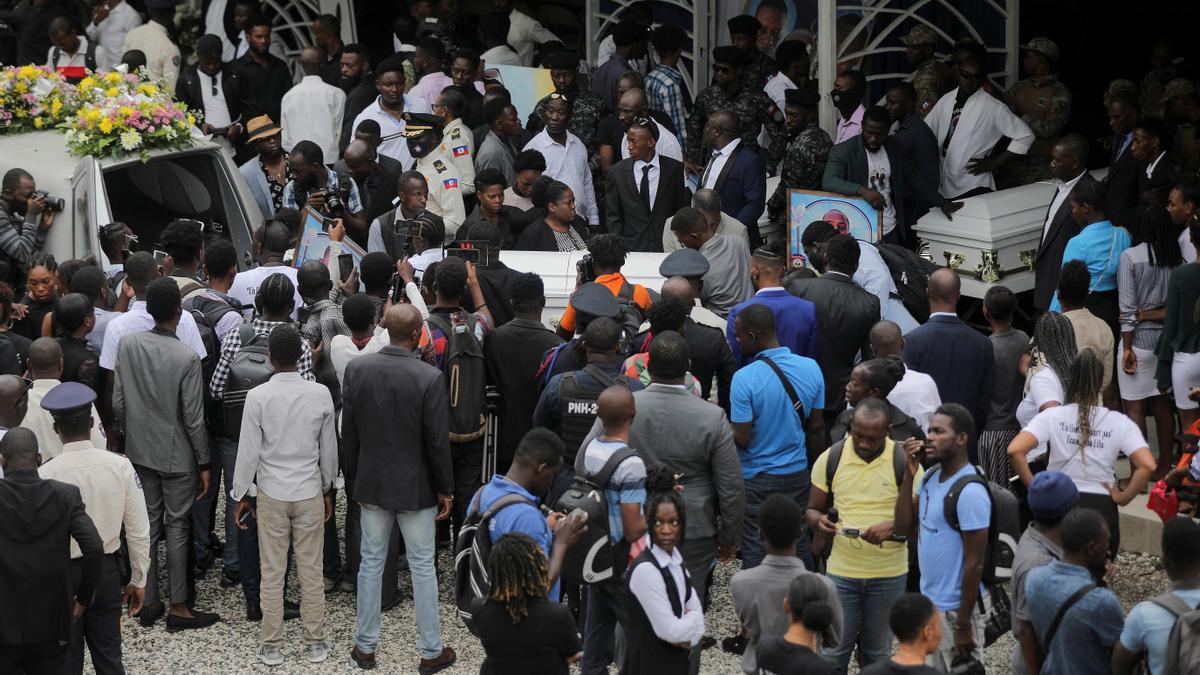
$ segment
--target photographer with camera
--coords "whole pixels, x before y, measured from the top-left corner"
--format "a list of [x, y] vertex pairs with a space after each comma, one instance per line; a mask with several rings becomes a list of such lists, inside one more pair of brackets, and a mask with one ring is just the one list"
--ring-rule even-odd
[[343, 221], [350, 236], [362, 237], [368, 232], [368, 226], [357, 186], [353, 180], [343, 179], [334, 171], [325, 166], [323, 151], [315, 143], [306, 140], [297, 143], [290, 153], [289, 162], [293, 178], [284, 187], [282, 197], [282, 207], [300, 209], [306, 206], [325, 218], [339, 218]]
[[56, 215], [64, 209], [66, 203], [60, 198], [51, 197], [44, 191], [38, 191], [33, 176], [23, 169], [15, 168], [5, 173], [0, 188], [0, 280], [9, 283], [18, 295], [25, 290], [25, 266], [34, 254], [44, 246], [49, 228], [53, 225]]
[[401, 174], [398, 183], [398, 207], [376, 218], [369, 227], [367, 252], [381, 251], [389, 255], [394, 262], [406, 257], [410, 258], [419, 278], [429, 264], [443, 258], [442, 245], [445, 238], [446, 227], [441, 216], [427, 210], [428, 188], [425, 176], [419, 171], [412, 170]]
[[[620, 271], [625, 262], [628, 252], [624, 242], [618, 235], [610, 234], [593, 236], [588, 242], [590, 264], [580, 266], [577, 282], [577, 288], [585, 283], [593, 281], [607, 288], [622, 306], [623, 312], [627, 306], [633, 313], [641, 315], [636, 324], [639, 328], [644, 318], [645, 311], [649, 309], [652, 299], [646, 288], [640, 285], [629, 283]], [[558, 328], [559, 335], [565, 339], [569, 339], [573, 336], [575, 328], [575, 311], [569, 304], [560, 321]]]

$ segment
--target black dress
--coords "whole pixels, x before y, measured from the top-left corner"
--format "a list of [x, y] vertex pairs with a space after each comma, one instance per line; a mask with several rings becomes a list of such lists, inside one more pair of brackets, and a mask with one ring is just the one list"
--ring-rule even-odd
[[689, 650], [666, 642], [658, 637], [640, 601], [628, 586], [636, 567], [644, 564], [653, 566], [661, 575], [672, 610], [676, 617], [681, 617], [693, 591], [689, 575], [684, 567], [684, 584], [687, 595], [680, 599], [676, 583], [669, 570], [659, 566], [653, 555], [651, 548], [647, 547], [632, 563], [626, 574], [627, 610], [629, 624], [627, 634], [627, 644], [624, 664], [621, 670], [622, 675], [686, 675], [689, 671]]
[[88, 349], [86, 339], [77, 339], [60, 337], [56, 339], [63, 351], [63, 371], [60, 380], [64, 382], [77, 382], [85, 385], [97, 392], [98, 356]]
[[57, 305], [57, 296], [46, 302], [36, 301], [26, 295], [20, 302], [28, 308], [26, 317], [13, 324], [12, 331], [32, 341], [42, 337], [42, 327], [45, 316], [53, 312]]
[[515, 624], [505, 608], [499, 603], [477, 599], [473, 603], [472, 612], [486, 657], [480, 669], [480, 675], [505, 675], [511, 673], [534, 675], [568, 675], [567, 659], [582, 651], [581, 642], [575, 630], [575, 622], [567, 606], [540, 598], [529, 602], [527, 617]]
[[832, 663], [805, 646], [788, 642], [780, 635], [768, 639], [760, 640], [756, 653], [758, 667], [761, 671], [781, 675], [834, 675], [838, 668]]

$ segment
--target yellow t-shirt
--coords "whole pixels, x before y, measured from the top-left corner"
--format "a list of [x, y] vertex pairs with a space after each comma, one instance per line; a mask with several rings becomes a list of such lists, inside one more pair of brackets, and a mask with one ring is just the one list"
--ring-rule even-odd
[[[834, 478], [833, 492], [841, 526], [865, 530], [877, 523], [893, 520], [898, 492], [893, 462], [894, 442], [890, 439], [886, 440], [884, 451], [870, 463], [865, 462], [854, 450], [852, 438], [847, 437]], [[855, 579], [889, 578], [907, 574], [908, 566], [907, 544], [895, 542], [884, 542], [882, 548], [860, 539], [835, 536], [827, 568], [828, 574]], [[816, 461], [811, 472], [811, 482], [814, 487], [828, 493], [829, 487], [826, 481], [829, 450], [825, 450]], [[913, 484], [918, 485], [923, 473], [921, 469]]]

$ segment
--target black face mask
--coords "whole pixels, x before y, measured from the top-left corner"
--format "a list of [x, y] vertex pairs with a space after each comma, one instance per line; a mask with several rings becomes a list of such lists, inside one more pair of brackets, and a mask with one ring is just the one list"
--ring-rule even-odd
[[862, 86], [858, 86], [846, 91], [832, 90], [829, 95], [834, 105], [844, 117], [849, 117], [853, 112], [862, 102], [866, 89]]
[[429, 141], [425, 136], [415, 138], [410, 138], [406, 140], [407, 146], [411, 155], [415, 158], [423, 158], [432, 152], [437, 146], [438, 142]]

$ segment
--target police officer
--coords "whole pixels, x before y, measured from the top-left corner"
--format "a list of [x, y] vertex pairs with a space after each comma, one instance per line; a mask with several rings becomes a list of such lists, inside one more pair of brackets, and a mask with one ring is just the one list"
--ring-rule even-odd
[[1070, 91], [1058, 78], [1057, 69], [1060, 53], [1058, 46], [1049, 38], [1035, 37], [1022, 47], [1022, 67], [1027, 77], [1017, 82], [1008, 93], [1012, 108], [1035, 134], [1035, 140], [1027, 154], [1016, 158], [1003, 167], [998, 177], [1003, 187], [1026, 184], [1050, 178], [1050, 150], [1070, 118], [1072, 101]]
[[782, 222], [786, 220], [789, 189], [820, 190], [826, 161], [833, 144], [831, 137], [817, 124], [817, 106], [820, 100], [820, 94], [808, 89], [792, 89], [785, 92], [785, 102], [786, 125], [789, 141], [783, 161], [780, 181], [767, 203], [768, 217], [773, 221]]
[[757, 49], [757, 37], [762, 24], [753, 16], [747, 15], [738, 15], [727, 21], [732, 46], [742, 52], [745, 65], [742, 72], [742, 79], [745, 87], [752, 90], [762, 88], [768, 79], [777, 69], [774, 59]]
[[439, 96], [434, 106], [434, 114], [442, 119], [443, 127], [440, 150], [450, 158], [461, 180], [460, 189], [464, 195], [473, 195], [475, 191], [474, 182], [475, 178], [474, 153], [475, 145], [471, 129], [465, 124], [462, 116], [466, 108], [466, 99], [461, 92], [449, 88]]
[[[691, 288], [693, 300], [703, 297], [703, 277], [710, 271], [710, 263], [704, 255], [695, 250], [685, 247], [673, 251], [664, 258], [659, 267], [659, 275], [665, 279], [681, 278], [687, 281]], [[693, 307], [692, 316], [704, 324], [724, 329], [726, 322], [708, 309], [698, 306], [693, 301], [689, 306]], [[649, 324], [643, 324], [642, 331], [647, 328]]]
[[461, 186], [461, 178], [450, 156], [441, 149], [442, 129], [443, 125], [441, 117], [430, 114], [405, 112], [402, 116], [406, 128], [401, 132], [406, 139], [409, 152], [416, 160], [413, 168], [425, 176], [428, 186], [427, 210], [443, 218], [447, 239], [451, 240], [465, 219], [465, 208]]
[[[71, 673], [82, 673], [85, 638], [91, 654], [92, 664], [98, 674], [123, 674], [120, 626], [121, 604], [128, 603], [131, 616], [137, 615], [141, 608], [149, 559], [149, 521], [141, 485], [131, 462], [124, 456], [96, 447], [91, 440], [95, 394], [91, 388], [76, 382], [58, 384], [42, 398], [41, 407], [53, 416], [55, 431], [63, 444], [62, 453], [39, 468], [41, 477], [75, 485], [82, 495], [86, 510], [102, 539], [104, 555], [101, 574], [93, 600], [80, 619], [73, 624], [70, 657]], [[122, 526], [125, 531], [132, 574], [129, 583], [123, 586], [117, 554]], [[72, 566], [79, 569], [81, 556], [78, 545], [72, 542]]]
[[618, 320], [621, 315], [621, 308], [611, 291], [597, 283], [591, 282], [580, 285], [571, 296], [568, 304], [575, 310], [575, 326], [576, 334], [572, 339], [549, 350], [544, 357], [537, 376], [538, 384], [544, 387], [553, 376], [579, 369], [586, 364], [586, 351], [583, 347], [583, 336], [588, 325], [597, 318], [607, 318]]
[[713, 50], [713, 66], [715, 83], [704, 90], [697, 96], [692, 114], [688, 118], [687, 148], [685, 155], [685, 168], [698, 175], [704, 171], [701, 162], [709, 155], [703, 151], [704, 129], [712, 113], [724, 110], [735, 110], [741, 127], [741, 144], [759, 151], [757, 139], [762, 128], [766, 129], [770, 142], [765, 158], [768, 167], [777, 166], [785, 153], [786, 139], [782, 113], [761, 88], [746, 87], [742, 75], [745, 64], [745, 53], [731, 46], [722, 46]]
[[908, 34], [900, 38], [905, 50], [908, 61], [914, 68], [911, 81], [917, 93], [916, 109], [923, 117], [943, 95], [957, 86], [957, 79], [951, 68], [937, 59], [934, 53], [937, 37], [933, 29], [924, 24], [916, 24]]

